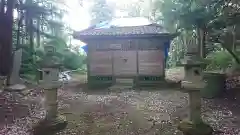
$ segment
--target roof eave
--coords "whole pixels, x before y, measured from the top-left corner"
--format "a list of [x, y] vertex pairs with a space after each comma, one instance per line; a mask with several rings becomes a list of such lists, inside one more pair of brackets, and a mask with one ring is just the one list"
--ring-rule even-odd
[[158, 38], [168, 38], [166, 39], [171, 40], [175, 38], [178, 34], [176, 33], [169, 33], [153, 34], [136, 34], [132, 35], [134, 34], [128, 35], [80, 35], [76, 33], [74, 35], [75, 40], [76, 39], [78, 39], [82, 41], [95, 40], [100, 39], [115, 38], [140, 38], [138, 37], [145, 38], [153, 37]]

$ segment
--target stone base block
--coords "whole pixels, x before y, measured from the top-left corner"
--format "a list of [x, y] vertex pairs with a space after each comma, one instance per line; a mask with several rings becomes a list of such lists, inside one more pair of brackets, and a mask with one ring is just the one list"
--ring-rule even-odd
[[203, 122], [196, 124], [190, 121], [183, 121], [178, 125], [178, 129], [183, 132], [184, 135], [212, 135], [214, 131], [213, 131], [212, 127], [207, 124]]
[[52, 135], [59, 131], [60, 131], [66, 128], [66, 127], [68, 123], [65, 117], [63, 116], [59, 116], [55, 119], [49, 120], [45, 119], [40, 121], [37, 125], [33, 127], [33, 135]]
[[205, 87], [206, 83], [202, 81], [197, 82], [187, 81], [186, 82], [185, 80], [181, 82], [181, 87], [187, 91], [199, 91], [203, 89]]

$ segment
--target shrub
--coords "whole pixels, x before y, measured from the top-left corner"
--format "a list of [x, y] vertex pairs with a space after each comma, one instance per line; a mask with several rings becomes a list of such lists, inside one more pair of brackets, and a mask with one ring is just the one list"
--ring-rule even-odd
[[205, 59], [207, 63], [207, 65], [206, 70], [209, 71], [223, 71], [225, 72], [227, 68], [231, 66], [232, 64], [233, 66], [233, 59], [231, 55], [226, 51], [224, 50], [220, 50], [222, 51], [216, 51], [209, 54]]

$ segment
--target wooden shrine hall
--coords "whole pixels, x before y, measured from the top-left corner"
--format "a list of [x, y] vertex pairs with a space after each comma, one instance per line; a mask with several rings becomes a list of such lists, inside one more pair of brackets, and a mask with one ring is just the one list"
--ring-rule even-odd
[[[133, 79], [134, 84], [137, 86], [146, 83], [151, 84], [155, 84], [160, 82], [164, 80], [165, 76], [165, 68], [167, 55], [171, 40], [175, 37], [175, 34], [170, 34], [160, 25], [152, 23], [144, 18], [137, 18], [140, 19], [136, 21], [136, 18], [121, 18], [110, 21], [104, 22], [100, 24], [92, 26], [87, 29], [74, 33], [74, 38], [78, 39], [86, 43], [85, 49], [87, 53], [88, 83], [90, 85], [105, 84], [110, 85], [114, 84], [117, 78], [128, 78]], [[143, 24], [134, 25], [133, 22], [139, 22]]]

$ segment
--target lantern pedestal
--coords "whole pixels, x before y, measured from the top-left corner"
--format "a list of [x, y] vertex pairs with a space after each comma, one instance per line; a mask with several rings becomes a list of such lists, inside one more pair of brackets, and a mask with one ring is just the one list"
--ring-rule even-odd
[[42, 120], [35, 126], [33, 131], [33, 135], [50, 135], [54, 134], [59, 131], [65, 129], [68, 123], [65, 117], [61, 115], [57, 115], [54, 119], [44, 119]]
[[[44, 87], [45, 101], [46, 111], [46, 115], [45, 119], [41, 120], [34, 128], [34, 135], [51, 135], [59, 131], [64, 129], [67, 125], [68, 123], [65, 117], [61, 115], [58, 115], [58, 109], [57, 111], [58, 106], [57, 99], [57, 91], [61, 84], [57, 81], [52, 81], [51, 85], [50, 83], [45, 81], [41, 81], [40, 84]], [[44, 71], [46, 71], [45, 69]]]

